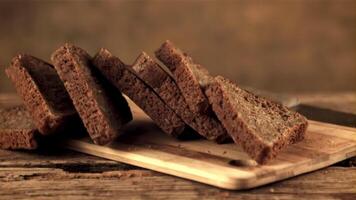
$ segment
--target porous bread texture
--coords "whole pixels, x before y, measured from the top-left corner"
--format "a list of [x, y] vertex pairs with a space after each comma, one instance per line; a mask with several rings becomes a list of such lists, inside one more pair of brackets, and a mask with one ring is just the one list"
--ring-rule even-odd
[[236, 86], [234, 83], [218, 75], [214, 80], [207, 88], [206, 93], [214, 111], [230, 135], [237, 144], [241, 145], [248, 154], [259, 163], [263, 164], [275, 157], [281, 149], [289, 144], [294, 143], [303, 139], [308, 125], [306, 118], [298, 113], [290, 110], [281, 104], [270, 101], [262, 97], [257, 96]]
[[96, 144], [103, 145], [113, 141], [118, 135], [122, 133], [120, 130], [125, 124], [132, 120], [132, 114], [125, 99], [121, 94], [121, 92], [114, 87], [103, 77], [96, 70], [92, 65], [90, 55], [82, 49], [71, 44], [67, 43], [55, 51], [52, 55], [51, 59], [72, 100], [74, 105], [82, 120], [91, 138]]
[[31, 117], [28, 111], [22, 106], [15, 106], [17, 107], [5, 108], [0, 108], [0, 149], [27, 149], [29, 150], [37, 148], [38, 144], [35, 137], [39, 134], [35, 126], [32, 122]]
[[131, 67], [135, 72], [140, 79], [141, 79], [149, 86], [163, 99], [166, 104], [170, 107], [184, 120], [189, 122], [193, 120], [195, 114], [190, 111], [188, 106], [184, 98], [176, 85], [174, 81], [157, 63], [144, 52], [142, 52], [137, 58], [135, 62], [133, 63]]
[[167, 40], [161, 46], [155, 53], [156, 57], [170, 69], [178, 86], [182, 93], [191, 111], [195, 113], [204, 113], [209, 111], [209, 105], [208, 100], [205, 95], [202, 89], [209, 82], [210, 76], [208, 72], [205, 68], [198, 64], [194, 62], [192, 58], [178, 48], [177, 49], [173, 43]]
[[7, 75], [14, 85], [25, 106], [29, 112], [36, 126], [40, 133], [47, 135], [58, 132], [64, 129], [67, 123], [77, 117], [77, 115], [67, 92], [62, 82], [58, 76], [53, 66], [35, 57], [25, 54], [19, 54], [12, 59], [11, 66], [5, 70]]
[[94, 64], [102, 74], [139, 106], [161, 129], [166, 133], [175, 137], [180, 137], [186, 127], [185, 123], [180, 119], [176, 113], [171, 110], [154, 91], [139, 78], [131, 68], [127, 66], [118, 58], [112, 55], [109, 51], [105, 49], [101, 49], [94, 58], [93, 61]]
[[186, 123], [198, 133], [209, 140], [213, 140], [220, 143], [225, 141], [229, 136], [226, 131], [218, 120], [214, 114], [198, 113], [191, 112], [186, 101], [183, 96], [177, 85], [171, 76], [167, 72], [162, 69], [160, 65], [156, 62], [144, 52], [142, 52], [131, 67], [141, 79], [157, 93], [167, 105], [175, 111], [182, 119]]

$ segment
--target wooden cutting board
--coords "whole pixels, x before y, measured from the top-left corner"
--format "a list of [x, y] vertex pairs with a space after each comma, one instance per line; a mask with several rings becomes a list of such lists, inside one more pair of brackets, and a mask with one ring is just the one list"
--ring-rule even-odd
[[134, 120], [123, 130], [125, 134], [109, 145], [105, 146], [94, 145], [89, 138], [71, 140], [66, 143], [64, 147], [77, 151], [109, 159], [126, 163], [172, 175], [227, 189], [241, 189], [252, 188], [322, 168], [351, 157], [356, 156], [356, 129], [347, 127], [313, 121], [309, 121], [309, 126], [307, 131], [305, 140], [297, 144], [289, 146], [280, 153], [277, 158], [266, 165], [258, 165], [245, 154], [237, 144], [216, 144], [212, 142], [201, 139], [186, 141], [179, 141], [166, 135], [160, 131], [148, 117], [138, 108], [130, 102], [134, 116]]

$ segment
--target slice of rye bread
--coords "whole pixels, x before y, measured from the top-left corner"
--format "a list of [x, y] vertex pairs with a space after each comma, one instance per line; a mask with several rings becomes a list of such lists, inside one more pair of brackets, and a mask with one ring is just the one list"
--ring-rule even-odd
[[121, 92], [108, 82], [92, 65], [90, 55], [82, 49], [71, 44], [65, 44], [53, 53], [51, 59], [72, 100], [74, 105], [82, 120], [90, 136], [95, 143], [101, 145], [107, 144], [116, 138], [121, 133], [120, 130], [125, 124], [132, 120], [132, 115], [126, 99], [122, 96]]
[[173, 79], [167, 72], [162, 69], [160, 65], [156, 62], [143, 51], [138, 57], [135, 62], [132, 66], [132, 68], [140, 78], [156, 92], [168, 106], [170, 106], [182, 119], [186, 123], [197, 132], [204, 137], [210, 140], [214, 140], [220, 143], [225, 141], [229, 136], [226, 131], [218, 120], [214, 114], [210, 114], [195, 113], [191, 112], [182, 94], [177, 85]]
[[62, 130], [71, 124], [70, 121], [78, 119], [78, 117], [71, 100], [63, 84], [52, 65], [32, 56], [24, 54], [20, 54], [12, 59], [11, 66], [6, 69], [6, 74], [11, 80], [20, 96], [23, 100], [25, 106], [31, 115], [34, 122], [39, 132], [45, 135], [51, 134]]
[[103, 74], [108, 79], [118, 88], [124, 93], [140, 107], [162, 130], [166, 133], [175, 137], [180, 137], [184, 134], [185, 124], [173, 110], [167, 106], [157, 94], [137, 76], [133, 70], [122, 62], [120, 59], [112, 55], [109, 51], [105, 49], [101, 49], [93, 59], [94, 66], [96, 66]]
[[296, 112], [290, 110], [286, 107], [278, 103], [273, 102], [261, 97], [255, 95], [238, 87], [232, 82], [218, 75], [212, 83], [208, 85], [206, 92], [207, 97], [208, 97], [214, 111], [230, 135], [237, 144], [241, 145], [246, 152], [254, 159], [258, 162], [262, 164], [275, 157], [280, 150], [287, 145], [294, 143], [303, 139], [308, 123], [305, 117]]
[[0, 108], [0, 149], [36, 149], [38, 145], [36, 139], [39, 134], [33, 122], [29, 113], [24, 106], [17, 106], [16, 107], [6, 108]]
[[135, 72], [137, 76], [141, 79], [149, 86], [163, 99], [165, 103], [169, 106], [184, 120], [189, 122], [193, 120], [196, 115], [190, 111], [188, 106], [184, 98], [181, 94], [173, 79], [152, 59], [144, 52], [142, 52], [131, 67]]
[[161, 46], [155, 53], [156, 57], [169, 68], [173, 75], [175, 80], [188, 104], [192, 112], [199, 113], [197, 112], [203, 113], [208, 111], [209, 106], [209, 102], [201, 88], [204, 87], [209, 80], [205, 79], [210, 76], [209, 75], [208, 71], [200, 65], [194, 62], [190, 56], [183, 52], [179, 49], [175, 47], [173, 43], [167, 40]]

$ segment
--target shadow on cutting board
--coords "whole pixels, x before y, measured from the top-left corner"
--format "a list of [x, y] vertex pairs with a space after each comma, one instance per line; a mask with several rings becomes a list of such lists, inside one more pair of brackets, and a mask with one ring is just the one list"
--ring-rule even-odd
[[313, 120], [318, 121], [329, 123], [346, 126], [352, 127], [356, 128], [356, 115], [349, 113], [341, 112], [333, 110], [302, 104], [299, 105], [291, 108], [294, 110], [305, 116], [309, 119]]

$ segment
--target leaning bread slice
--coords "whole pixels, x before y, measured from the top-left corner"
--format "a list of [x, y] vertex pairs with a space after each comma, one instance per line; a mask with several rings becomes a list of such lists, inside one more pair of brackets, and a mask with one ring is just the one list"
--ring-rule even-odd
[[186, 123], [198, 133], [209, 140], [213, 140], [220, 143], [226, 140], [229, 136], [226, 131], [213, 113], [208, 114], [204, 113], [195, 113], [190, 111], [189, 107], [177, 85], [171, 76], [167, 72], [162, 69], [160, 65], [156, 62], [143, 51], [136, 60], [132, 67], [132, 68], [140, 78], [156, 92], [168, 106], [174, 110], [182, 119]]
[[155, 53], [156, 57], [169, 68], [173, 75], [175, 80], [181, 91], [192, 112], [197, 113], [204, 113], [208, 111], [209, 105], [208, 100], [204, 94], [201, 88], [205, 86], [208, 81], [209, 74], [207, 70], [199, 64], [195, 63], [191, 57], [177, 48], [175, 46], [173, 43], [167, 40]]
[[5, 108], [0, 108], [0, 149], [33, 149], [37, 148], [38, 144], [37, 139], [38, 132], [35, 125], [32, 122], [31, 116], [27, 110], [22, 106], [15, 106], [17, 107]]
[[65, 44], [53, 53], [51, 58], [57, 72], [69, 94], [77, 111], [79, 114], [91, 138], [97, 144], [103, 145], [112, 141], [115, 137], [121, 133], [120, 129], [133, 118], [125, 98], [121, 94], [121, 92], [114, 87], [93, 68], [91, 62], [91, 58], [88, 53], [82, 49], [71, 44]]
[[131, 68], [127, 66], [118, 58], [112, 55], [109, 51], [105, 49], [101, 49], [94, 58], [93, 61], [94, 65], [101, 71], [103, 75], [125, 94], [143, 110], [164, 132], [172, 136], [176, 137], [180, 137], [184, 132], [186, 125], [175, 112], [165, 104], [159, 96], [147, 85], [139, 78]]
[[218, 75], [214, 80], [207, 88], [206, 93], [214, 111], [230, 135], [237, 144], [241, 145], [246, 152], [254, 159], [258, 162], [262, 164], [275, 157], [280, 150], [287, 145], [302, 140], [304, 136], [308, 123], [306, 118], [296, 112], [290, 110], [284, 106], [253, 94], [238, 87], [232, 82]]
[[13, 83], [25, 106], [29, 112], [34, 122], [40, 133], [47, 135], [62, 130], [78, 117], [67, 92], [63, 84], [52, 65], [32, 56], [24, 54], [20, 54], [13, 58], [10, 67], [6, 69], [6, 73]]

